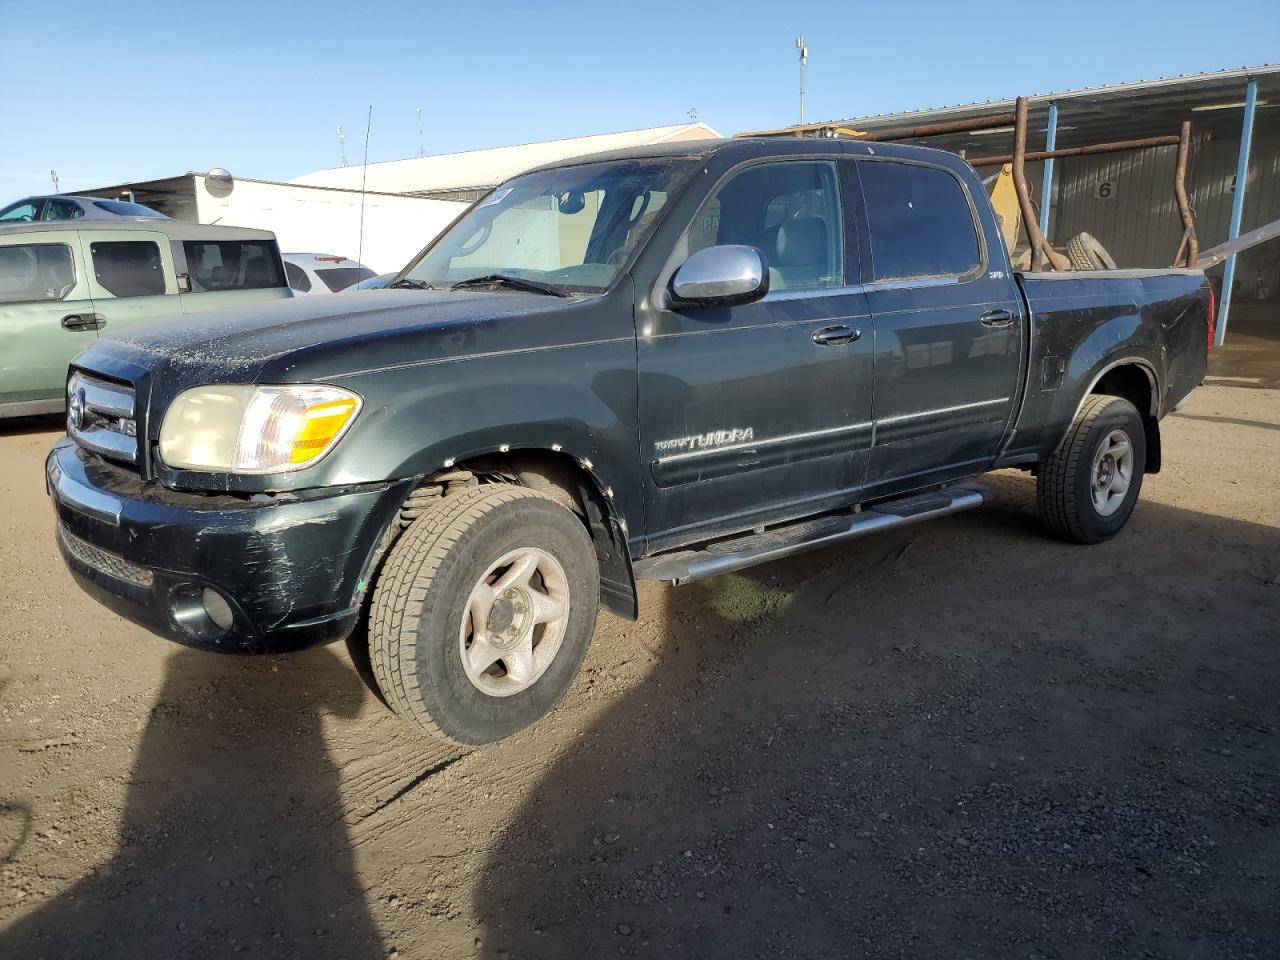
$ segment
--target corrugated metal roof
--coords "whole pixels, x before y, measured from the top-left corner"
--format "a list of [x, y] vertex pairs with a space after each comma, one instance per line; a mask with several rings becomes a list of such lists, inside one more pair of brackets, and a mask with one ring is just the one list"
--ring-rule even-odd
[[[1195, 74], [1182, 75], [1093, 87], [1088, 86], [1057, 92], [1027, 94], [1031, 107], [1046, 106], [1054, 102], [1061, 104], [1077, 99], [1100, 101], [1140, 96], [1157, 91], [1168, 91], [1170, 87], [1201, 91], [1236, 81], [1238, 87], [1251, 78], [1280, 80], [1280, 65], [1263, 64], [1258, 66], [1233, 68]], [[943, 121], [991, 113], [1004, 113], [1014, 109], [1015, 97], [916, 109], [901, 112], [835, 120], [830, 122], [862, 129]]]
[[[1182, 120], [1192, 120], [1198, 135], [1238, 135], [1241, 112], [1237, 105], [1242, 103], [1245, 85], [1250, 77], [1258, 80], [1260, 104], [1257, 121], [1262, 128], [1280, 118], [1280, 65], [1266, 65], [1029, 95], [1029, 149], [1040, 148], [1050, 103], [1059, 104], [1058, 147], [1065, 147], [1141, 137], [1176, 133]], [[1016, 100], [1011, 98], [836, 120], [830, 122], [867, 131], [1012, 113]], [[1011, 128], [945, 135], [916, 142], [955, 151], [965, 150], [969, 156], [1006, 153], [1011, 147]]]
[[705, 123], [696, 122], [667, 126], [400, 160], [320, 170], [292, 180], [294, 184], [360, 189], [367, 169], [367, 189], [393, 193], [433, 193], [493, 186], [525, 170], [577, 156], [611, 150], [690, 139], [721, 138], [720, 134]]

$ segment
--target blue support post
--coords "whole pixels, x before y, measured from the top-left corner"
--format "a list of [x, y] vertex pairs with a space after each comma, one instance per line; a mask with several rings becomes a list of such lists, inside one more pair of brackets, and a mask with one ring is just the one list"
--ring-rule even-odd
[[[1235, 183], [1227, 240], [1236, 239], [1240, 233], [1250, 156], [1257, 97], [1257, 80], [1250, 79], [1247, 86]], [[1225, 262], [1221, 302], [1218, 306], [1215, 345], [1222, 345], [1225, 339], [1237, 256], [1233, 253]]]
[[[1052, 186], [1054, 162], [1053, 158], [1047, 158], [1043, 162], [1042, 185], [1039, 224], [1041, 234], [1048, 238], [1052, 190]], [[1045, 147], [1046, 151], [1053, 151], [1056, 147], [1056, 134], [1058, 115], [1057, 103], [1050, 103]]]

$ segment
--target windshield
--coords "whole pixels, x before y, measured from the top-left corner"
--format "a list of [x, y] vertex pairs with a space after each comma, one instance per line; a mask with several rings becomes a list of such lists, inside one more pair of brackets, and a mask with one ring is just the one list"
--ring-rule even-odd
[[529, 174], [512, 179], [480, 201], [409, 269], [405, 277], [440, 289], [479, 277], [504, 276], [537, 282], [570, 293], [603, 293], [612, 283], [624, 261], [695, 166], [694, 160], [683, 158], [590, 163]]

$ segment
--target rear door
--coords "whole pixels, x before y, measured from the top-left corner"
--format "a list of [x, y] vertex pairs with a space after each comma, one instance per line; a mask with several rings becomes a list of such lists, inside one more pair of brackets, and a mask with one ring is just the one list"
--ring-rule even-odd
[[132, 327], [152, 320], [177, 317], [182, 313], [170, 240], [160, 232], [128, 230], [81, 230], [81, 241], [84, 257], [90, 271], [90, 289], [107, 333]]
[[0, 404], [62, 399], [69, 361], [96, 340], [95, 309], [86, 272], [80, 259], [76, 230], [71, 229], [25, 234], [14, 231], [8, 236], [0, 235]]
[[[646, 519], [652, 550], [807, 512], [823, 499], [854, 497], [863, 477], [871, 436], [871, 343], [867, 303], [860, 287], [847, 278], [857, 274], [857, 234], [844, 230], [842, 183], [837, 159], [771, 160], [755, 162], [726, 174], [701, 206], [677, 246], [676, 261], [712, 245], [744, 244], [759, 248], [770, 271], [770, 293], [747, 305], [657, 309], [641, 326], [638, 349], [642, 457], [648, 472]], [[848, 329], [848, 337], [830, 335], [833, 328]]]
[[867, 478], [867, 495], [877, 496], [983, 471], [995, 456], [1016, 402], [1020, 374], [1023, 329], [1021, 300], [1000, 256], [989, 256], [977, 211], [978, 201], [961, 178], [944, 167], [911, 161], [865, 157], [858, 159], [870, 249], [867, 295], [875, 325], [875, 431]]

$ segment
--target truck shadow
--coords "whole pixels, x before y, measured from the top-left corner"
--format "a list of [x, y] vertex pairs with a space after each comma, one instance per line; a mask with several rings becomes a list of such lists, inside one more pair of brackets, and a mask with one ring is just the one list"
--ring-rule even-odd
[[38, 416], [9, 418], [0, 419], [0, 436], [17, 436], [41, 433], [47, 433], [51, 431], [62, 431], [65, 423], [65, 417], [60, 414]]
[[357, 876], [338, 791], [339, 774], [325, 749], [322, 716], [353, 717], [365, 694], [358, 678], [331, 651], [317, 650], [290, 661], [291, 682], [282, 682], [273, 659], [248, 663], [184, 650], [171, 656], [132, 769], [115, 855], [63, 894], [0, 933], [0, 955], [8, 957], [97, 958], [265, 956], [366, 958], [385, 955]]
[[995, 475], [993, 503], [981, 511], [678, 590], [646, 589], [645, 606], [666, 604], [664, 633], [647, 677], [553, 762], [496, 842], [472, 893], [486, 957], [696, 956], [1055, 957], [1263, 955], [1280, 939], [1273, 897], [1280, 878], [1276, 752], [1280, 533], [1273, 528], [1144, 503], [1122, 537], [1086, 549], [1044, 539], [1035, 520], [1033, 485], [1022, 476]]

